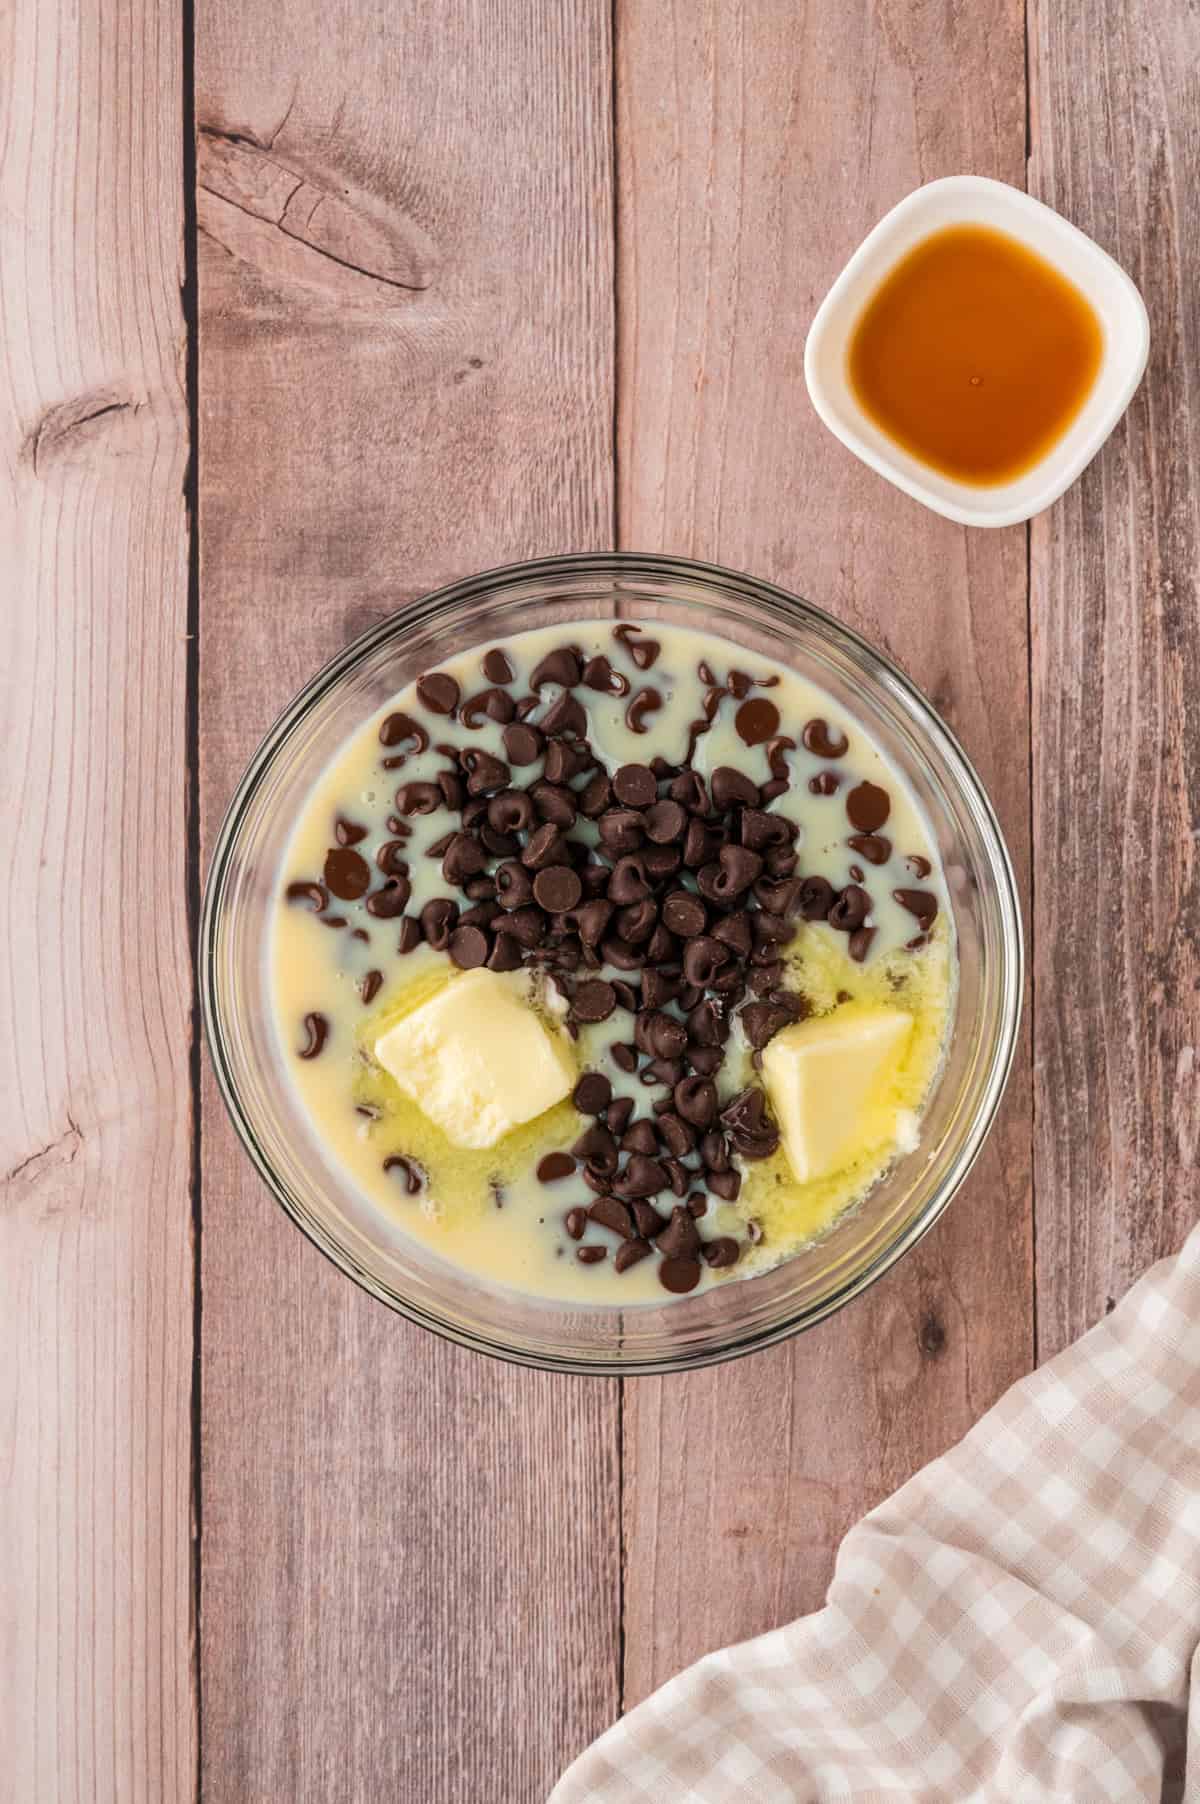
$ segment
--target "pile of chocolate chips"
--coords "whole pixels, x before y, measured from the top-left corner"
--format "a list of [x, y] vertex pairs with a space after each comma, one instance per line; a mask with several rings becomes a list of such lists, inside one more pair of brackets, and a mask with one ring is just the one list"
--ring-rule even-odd
[[[340, 830], [323, 872], [327, 889], [381, 919], [398, 919], [401, 954], [425, 942], [464, 969], [541, 967], [566, 999], [568, 1029], [605, 1020], [619, 1007], [632, 1015], [632, 1036], [613, 1047], [614, 1062], [653, 1093], [644, 1117], [598, 1071], [583, 1074], [573, 1096], [578, 1110], [594, 1119], [569, 1152], [547, 1155], [537, 1173], [549, 1185], [578, 1169], [597, 1201], [566, 1213], [567, 1233], [580, 1240], [589, 1218], [617, 1235], [618, 1272], [657, 1252], [662, 1285], [683, 1293], [699, 1282], [701, 1257], [716, 1268], [736, 1263], [740, 1245], [728, 1236], [703, 1242], [696, 1225], [711, 1194], [733, 1202], [742, 1182], [732, 1158], [764, 1159], [780, 1141], [763, 1089], [750, 1085], [722, 1109], [716, 1082], [735, 1011], [756, 1058], [774, 1034], [806, 1013], [804, 1000], [784, 986], [782, 954], [799, 921], [824, 921], [846, 933], [851, 957], [864, 959], [872, 937], [870, 893], [856, 880], [837, 893], [825, 878], [800, 872], [795, 825], [770, 807], [789, 785], [776, 707], [750, 690], [772, 686], [735, 671], [721, 684], [704, 664], [705, 718], [692, 723], [687, 762], [675, 766], [658, 757], [606, 772], [588, 744], [579, 687], [625, 696], [631, 685], [608, 661], [564, 644], [545, 657], [531, 675], [529, 696], [513, 698], [510, 660], [496, 647], [482, 659], [487, 688], [465, 700], [455, 678], [437, 670], [419, 679], [416, 693], [426, 713], [478, 726], [481, 714], [500, 724], [506, 756], [444, 744], [408, 713], [390, 714], [379, 731], [393, 770], [432, 743], [446, 761], [436, 780], [400, 782], [377, 863], [382, 880], [372, 891], [369, 866]], [[689, 759], [727, 696], [741, 702], [735, 722], [746, 745], [765, 744], [771, 779], [760, 787], [736, 767], [718, 766], [707, 783]], [[408, 916], [410, 816], [444, 812], [455, 819], [428, 851], [439, 860], [447, 893]], [[882, 863], [892, 849], [879, 833], [891, 807], [886, 791], [864, 782], [846, 795], [847, 815], [865, 859]], [[663, 699], [648, 685], [629, 696], [625, 722], [638, 733]], [[847, 746], [819, 720], [803, 730], [808, 750], [835, 760]], [[618, 628], [639, 669], [651, 667], [659, 647]], [[912, 891], [923, 930], [937, 898]], [[605, 1259], [607, 1248], [589, 1243], [576, 1251], [585, 1264]], [[551, 683], [559, 692], [535, 725], [530, 719]], [[594, 848], [578, 830], [583, 819], [594, 824]]]

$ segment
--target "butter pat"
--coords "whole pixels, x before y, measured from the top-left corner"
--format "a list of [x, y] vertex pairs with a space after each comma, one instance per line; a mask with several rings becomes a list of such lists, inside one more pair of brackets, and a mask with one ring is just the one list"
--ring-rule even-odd
[[[873, 1106], [880, 1102], [887, 1078], [902, 1054], [912, 1028], [912, 1018], [899, 1010], [877, 1009], [803, 1021], [775, 1035], [762, 1054], [763, 1078], [780, 1128], [784, 1148], [797, 1180], [803, 1183], [823, 1177], [851, 1163], [863, 1145]], [[870, 1144], [877, 1144], [880, 1136], [872, 1133]]]
[[513, 978], [479, 968], [464, 973], [380, 1037], [374, 1049], [377, 1061], [453, 1145], [470, 1148], [492, 1147], [511, 1130], [539, 1116], [570, 1093], [576, 1076], [567, 1048], [541, 1023]]

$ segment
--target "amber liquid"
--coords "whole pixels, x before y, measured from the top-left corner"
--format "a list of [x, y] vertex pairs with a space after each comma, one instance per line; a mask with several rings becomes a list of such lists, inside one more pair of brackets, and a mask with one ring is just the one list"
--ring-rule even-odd
[[849, 383], [860, 406], [883, 432], [916, 458], [960, 482], [990, 487], [1013, 480], [1039, 461], [1073, 421], [1095, 381], [1102, 354], [1102, 328], [1094, 310], [1077, 288], [1042, 258], [1006, 234], [984, 227], [956, 226], [940, 230], [916, 246], [889, 275], [867, 305], [852, 335], [848, 358]]

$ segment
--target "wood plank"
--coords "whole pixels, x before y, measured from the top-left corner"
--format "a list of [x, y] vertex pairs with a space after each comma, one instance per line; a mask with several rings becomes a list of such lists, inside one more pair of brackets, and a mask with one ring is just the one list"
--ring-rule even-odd
[[[856, 463], [819, 425], [803, 392], [803, 336], [821, 295], [867, 228], [915, 184], [963, 168], [1022, 182], [1024, 140], [1022, 11], [1016, 0], [945, 10], [827, 2], [799, 10], [754, 0], [620, 1], [617, 11], [619, 526], [623, 546], [687, 552], [755, 571], [819, 601], [890, 651], [923, 685], [964, 740], [999, 806], [1023, 886], [1028, 876], [1027, 642], [1024, 532], [969, 534], [924, 512]], [[820, 1603], [839, 1536], [862, 1511], [958, 1436], [1032, 1360], [1029, 1073], [1023, 1057], [997, 1129], [971, 1183], [927, 1241], [866, 1299], [792, 1346], [698, 1376], [630, 1385], [626, 1405], [626, 1704], [708, 1648], [778, 1623]]]
[[0, 804], [6, 847], [0, 1023], [0, 1534], [4, 1566], [0, 1630], [0, 1794], [18, 1804], [182, 1804], [196, 1795], [196, 1739], [191, 1590], [191, 981], [185, 904], [187, 525], [183, 494], [189, 435], [183, 379], [181, 42], [177, 10], [156, 0], [103, 0], [84, 8], [54, 0], [16, 0], [0, 9], [0, 664], [5, 742]]
[[[214, 0], [202, 10], [197, 50], [201, 238], [202, 812], [207, 844], [242, 765], [279, 705], [328, 654], [402, 600], [470, 570], [538, 552], [608, 546], [612, 535], [612, 208], [610, 19], [607, 5], [436, 6], [405, 0], [386, 9]], [[619, 1676], [619, 1496], [616, 1386], [518, 1373], [436, 1342], [364, 1298], [302, 1241], [254, 1180], [208, 1088], [204, 1105], [202, 1678], [203, 1792], [209, 1798], [540, 1800], [567, 1759], [616, 1714]]]
[[1144, 385], [1106, 448], [1060, 505], [1034, 523], [1032, 535], [1033, 831], [1038, 864], [1036, 993], [1039, 1356], [1049, 1356], [1092, 1323], [1155, 1258], [1177, 1247], [1196, 1216], [1195, 1172], [1200, 1121], [1200, 902], [1196, 838], [1200, 811], [1200, 741], [1195, 714], [1200, 648], [1196, 569], [1200, 555], [1200, 260], [1193, 219], [1200, 155], [1194, 124], [1200, 99], [1200, 18], [1181, 0], [1087, 0], [1070, 12], [1038, 0], [1029, 8], [1033, 119], [1030, 188], [1109, 249], [1139, 284], [1151, 316], [1151, 362]]

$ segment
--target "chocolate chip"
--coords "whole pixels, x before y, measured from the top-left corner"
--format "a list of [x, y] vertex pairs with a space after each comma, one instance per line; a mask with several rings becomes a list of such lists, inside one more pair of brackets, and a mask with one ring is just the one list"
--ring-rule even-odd
[[695, 1257], [700, 1247], [700, 1238], [693, 1219], [686, 1207], [676, 1206], [672, 1211], [668, 1226], [659, 1234], [656, 1244], [658, 1250], [665, 1258]]
[[572, 909], [581, 900], [582, 886], [574, 870], [567, 866], [559, 865], [546, 868], [538, 872], [533, 883], [534, 900], [550, 914], [562, 914]]
[[723, 945], [728, 946], [738, 958], [744, 959], [749, 956], [753, 940], [750, 918], [746, 910], [738, 910], [716, 923], [712, 931], [712, 937]]
[[613, 912], [613, 905], [605, 899], [594, 898], [585, 902], [574, 911], [574, 924], [584, 946], [593, 947], [599, 944], [605, 933]]
[[534, 806], [530, 795], [523, 790], [507, 789], [491, 797], [487, 806], [487, 821], [497, 833], [510, 834], [527, 830], [532, 826], [534, 818]]
[[643, 817], [633, 810], [613, 808], [607, 811], [598, 820], [598, 831], [601, 844], [607, 852], [616, 857], [638, 851], [644, 842]]
[[605, 1125], [596, 1120], [589, 1125], [574, 1143], [571, 1150], [574, 1156], [599, 1172], [610, 1175], [617, 1169], [618, 1153], [616, 1138]]
[[580, 1113], [596, 1116], [603, 1112], [612, 1100], [612, 1088], [610, 1080], [600, 1072], [590, 1071], [583, 1074], [577, 1082], [572, 1097], [573, 1104]]
[[709, 800], [704, 781], [699, 772], [689, 768], [681, 772], [679, 776], [670, 783], [669, 798], [680, 804], [689, 814], [706, 815], [709, 811]]
[[620, 672], [615, 670], [606, 656], [599, 654], [588, 659], [582, 670], [582, 683], [596, 692], [625, 696], [629, 689], [629, 680]]
[[462, 912], [459, 925], [489, 927], [502, 912], [498, 904], [489, 899], [483, 899], [470, 908]]
[[730, 1267], [737, 1263], [740, 1256], [740, 1248], [738, 1242], [731, 1237], [722, 1236], [705, 1243], [701, 1249], [702, 1257], [711, 1268], [722, 1269]]
[[654, 931], [657, 921], [657, 908], [653, 899], [647, 898], [624, 907], [617, 912], [614, 924], [618, 937], [628, 944], [639, 945], [650, 938]]
[[875, 834], [886, 822], [890, 813], [890, 798], [886, 790], [865, 780], [852, 789], [846, 797], [846, 811], [852, 825], [862, 834]]
[[397, 1172], [406, 1194], [415, 1196], [423, 1189], [425, 1175], [423, 1169], [417, 1161], [408, 1156], [395, 1154], [384, 1159], [382, 1168], [385, 1173]]
[[832, 760], [843, 756], [849, 745], [848, 737], [837, 728], [831, 728], [825, 719], [817, 717], [808, 721], [803, 730], [802, 737], [805, 748], [815, 756]]
[[627, 705], [624, 718], [628, 730], [636, 734], [644, 734], [647, 730], [647, 717], [662, 708], [663, 698], [658, 689], [648, 686], [636, 692]]
[[619, 802], [629, 808], [644, 809], [654, 802], [657, 794], [657, 786], [654, 774], [643, 764], [625, 764], [618, 769], [612, 779], [613, 792]]
[[658, 845], [667, 845], [682, 839], [686, 832], [689, 820], [687, 812], [679, 802], [669, 799], [663, 799], [652, 803], [647, 809], [644, 818], [645, 829], [649, 838]]
[[540, 723], [543, 732], [550, 738], [568, 735], [581, 739], [587, 730], [587, 712], [576, 698], [564, 691], [550, 706]]
[[400, 955], [408, 955], [422, 943], [423, 935], [419, 921], [412, 917], [406, 916], [400, 921], [397, 951]]
[[369, 865], [359, 852], [345, 847], [331, 848], [326, 857], [323, 872], [325, 885], [332, 894], [342, 900], [355, 901], [365, 895], [370, 886], [371, 876]]
[[729, 948], [711, 935], [700, 935], [691, 939], [685, 947], [683, 957], [683, 974], [687, 983], [701, 989], [707, 988], [723, 965], [727, 963], [731, 955]]
[[459, 885], [468, 878], [483, 871], [488, 861], [487, 853], [473, 834], [460, 832], [453, 835], [442, 859], [442, 875], [448, 883]]
[[735, 727], [743, 742], [750, 748], [771, 740], [778, 730], [780, 723], [779, 709], [767, 698], [759, 697], [742, 702], [735, 717]]
[[693, 1075], [683, 1078], [675, 1087], [673, 1098], [675, 1110], [684, 1121], [700, 1128], [707, 1128], [716, 1117], [718, 1102], [716, 1085], [707, 1077]]
[[547, 1185], [561, 1180], [573, 1174], [576, 1168], [576, 1163], [569, 1153], [562, 1151], [552, 1151], [541, 1158], [536, 1169], [537, 1181]]
[[861, 886], [851, 883], [844, 888], [830, 909], [827, 918], [830, 926], [839, 931], [851, 933], [862, 925], [871, 909], [871, 897]]
[[628, 1205], [639, 1235], [648, 1240], [654, 1240], [667, 1227], [667, 1220], [648, 1201], [635, 1199]]
[[741, 1091], [723, 1110], [720, 1119], [727, 1131], [734, 1148], [744, 1159], [759, 1160], [769, 1158], [777, 1151], [780, 1141], [779, 1131], [769, 1112], [764, 1092], [755, 1086], [749, 1086]]
[[490, 719], [502, 725], [512, 721], [515, 711], [514, 702], [506, 690], [498, 687], [491, 687], [476, 694], [463, 703], [460, 710], [461, 722], [469, 729], [477, 729], [480, 724], [479, 715], [484, 713]]
[[813, 875], [803, 879], [798, 899], [798, 910], [803, 919], [810, 922], [826, 919], [835, 899], [835, 892], [832, 884], [824, 877]]
[[479, 925], [459, 925], [450, 936], [448, 948], [450, 958], [460, 968], [466, 970], [478, 968], [486, 963], [490, 949], [490, 942], [487, 934]]
[[586, 1229], [588, 1217], [586, 1208], [575, 1206], [566, 1213], [564, 1225], [568, 1234], [575, 1240], [581, 1239]]
[[414, 751], [418, 754], [427, 750], [431, 740], [424, 727], [414, 720], [406, 713], [397, 711], [384, 718], [379, 730], [379, 739], [384, 746], [392, 748], [410, 739], [414, 741]]
[[541, 754], [544, 742], [539, 729], [524, 723], [516, 723], [505, 727], [502, 736], [506, 755], [511, 765], [524, 766], [535, 763]]
[[823, 771], [810, 778], [808, 787], [811, 793], [822, 796], [831, 796], [836, 793], [840, 786], [841, 779], [838, 773]]
[[678, 1114], [667, 1112], [658, 1117], [658, 1131], [668, 1151], [677, 1159], [685, 1158], [693, 1149], [695, 1144], [695, 1132]]
[[657, 1159], [635, 1152], [630, 1157], [624, 1172], [613, 1187], [622, 1197], [633, 1199], [649, 1197], [669, 1187], [668, 1173]]
[[674, 875], [680, 870], [682, 863], [682, 855], [679, 847], [674, 845], [666, 846], [652, 844], [643, 848], [640, 854], [645, 872], [649, 878], [658, 883]]
[[658, 1267], [658, 1279], [663, 1288], [674, 1294], [686, 1294], [695, 1288], [701, 1276], [700, 1264], [693, 1258], [681, 1257], [663, 1260]]
[[636, 1071], [638, 1062], [637, 1048], [630, 1043], [618, 1042], [612, 1046], [610, 1055], [619, 1069], [628, 1075]]
[[704, 865], [697, 874], [697, 884], [701, 894], [711, 900], [723, 902], [732, 900], [749, 888], [761, 872], [763, 863], [761, 856], [742, 846], [725, 845], [721, 849], [717, 862]]
[[329, 1032], [329, 1023], [327, 1017], [321, 1013], [315, 1011], [305, 1014], [302, 1023], [305, 1035], [305, 1042], [298, 1052], [300, 1059], [310, 1060], [318, 1056], [325, 1046]]
[[464, 766], [468, 772], [467, 789], [472, 797], [490, 795], [505, 788], [509, 784], [511, 773], [509, 764], [482, 749], [472, 748], [464, 755]]
[[651, 1254], [652, 1248], [645, 1239], [635, 1238], [624, 1241], [616, 1251], [614, 1258], [614, 1268], [620, 1274]]
[[703, 933], [707, 923], [707, 911], [703, 902], [689, 891], [681, 890], [671, 892], [663, 902], [661, 916], [663, 923], [669, 930], [683, 938], [690, 938]]
[[786, 921], [799, 912], [805, 880], [795, 877], [785, 877], [775, 880], [760, 878], [754, 886], [754, 894], [764, 912]]
[[616, 1006], [616, 998], [611, 983], [600, 979], [590, 979], [578, 985], [573, 996], [573, 1009], [577, 1019], [586, 1023], [598, 1023], [607, 1019], [613, 1012]]
[[727, 1041], [729, 1029], [718, 1005], [709, 998], [695, 1005], [687, 1014], [687, 1026], [690, 1037], [699, 1046], [721, 1046]]
[[568, 856], [567, 843], [554, 825], [547, 822], [538, 827], [530, 837], [521, 855], [521, 861], [529, 869], [539, 871], [565, 862]]
[[724, 811], [736, 805], [757, 807], [760, 799], [758, 787], [742, 772], [730, 766], [720, 766], [711, 774], [710, 785], [713, 800], [719, 810]]
[[348, 847], [358, 844], [367, 836], [369, 829], [342, 816], [335, 818], [334, 833], [339, 846]]
[[486, 968], [497, 973], [513, 971], [519, 968], [522, 962], [520, 944], [509, 932], [496, 932], [486, 963]]
[[921, 854], [907, 855], [904, 862], [911, 875], [918, 879], [927, 878], [931, 873], [933, 868], [931, 862]]
[[[669, 967], [678, 957], [679, 943], [674, 936], [660, 923], [653, 933], [647, 946], [647, 957], [649, 961], [663, 968]], [[674, 973], [664, 972], [669, 975]]]
[[579, 1262], [585, 1264], [593, 1264], [601, 1262], [607, 1257], [607, 1250], [604, 1246], [586, 1245], [578, 1248], [576, 1252], [576, 1257]]
[[286, 900], [291, 904], [305, 902], [314, 912], [319, 913], [327, 907], [329, 902], [328, 893], [321, 884], [315, 882], [295, 881], [288, 885], [285, 892]]
[[747, 1040], [754, 1050], [761, 1050], [779, 1032], [792, 1021], [793, 1017], [786, 1008], [768, 1001], [756, 1001], [746, 1005], [742, 1010], [739, 1018]]
[[491, 684], [506, 684], [512, 682], [515, 672], [505, 652], [499, 648], [493, 648], [486, 652], [481, 661], [482, 672]]
[[687, 1045], [688, 1033], [683, 1023], [661, 1011], [651, 1011], [638, 1017], [637, 1026], [647, 1051], [655, 1058], [671, 1060], [681, 1056]]
[[419, 918], [421, 927], [427, 942], [434, 951], [444, 951], [449, 947], [451, 933], [457, 925], [459, 914], [458, 904], [447, 898], [435, 898], [422, 907]]
[[620, 1141], [620, 1150], [627, 1152], [638, 1152], [654, 1157], [660, 1148], [655, 1124], [645, 1117], [632, 1123]]
[[504, 909], [511, 911], [524, 906], [530, 902], [533, 894], [533, 884], [529, 874], [522, 865], [514, 860], [507, 860], [497, 867], [493, 879], [496, 898]]
[[698, 818], [693, 817], [686, 832], [683, 844], [683, 863], [690, 869], [695, 870], [715, 860], [724, 843], [724, 836], [720, 829], [707, 826]]
[[588, 1213], [591, 1220], [628, 1240], [635, 1238], [633, 1218], [628, 1207], [615, 1196], [605, 1195], [589, 1206]]
[[369, 914], [378, 919], [392, 919], [402, 914], [411, 896], [411, 884], [405, 876], [396, 876], [389, 879], [384, 886], [367, 897], [365, 906]]
[[706, 1173], [706, 1180], [708, 1189], [723, 1200], [729, 1202], [735, 1201], [741, 1190], [741, 1174], [732, 1169], [722, 1172], [717, 1172], [710, 1169]]
[[461, 693], [459, 683], [447, 673], [436, 671], [419, 676], [416, 686], [416, 693], [423, 705], [433, 713], [444, 716], [452, 715], [457, 706]]
[[646, 880], [644, 867], [636, 856], [624, 856], [619, 859], [613, 870], [608, 889], [609, 898], [618, 905], [626, 905], [643, 900], [650, 895], [650, 888]]
[[644, 954], [616, 935], [609, 935], [602, 941], [600, 949], [603, 962], [619, 970], [635, 971], [641, 968], [645, 961]]
[[601, 772], [591, 777], [578, 797], [578, 810], [588, 819], [596, 819], [610, 807], [612, 798], [612, 789], [610, 780], [606, 773]]
[[364, 1005], [369, 1005], [377, 994], [383, 983], [383, 974], [377, 969], [371, 969], [363, 976], [358, 985], [358, 992]]
[[935, 893], [908, 888], [893, 890], [893, 898], [902, 907], [916, 917], [922, 933], [928, 932], [937, 916], [939, 908], [938, 898]]
[[633, 1099], [629, 1097], [619, 1097], [612, 1100], [607, 1106], [606, 1119], [611, 1131], [617, 1136], [622, 1135], [628, 1126], [635, 1107]]
[[579, 659], [574, 650], [564, 646], [549, 652], [536, 666], [530, 678], [530, 688], [537, 694], [547, 682], [555, 683], [568, 690], [579, 683], [581, 674]]
[[385, 841], [377, 850], [374, 858], [378, 868], [387, 875], [408, 876], [410, 867], [406, 856], [407, 848], [407, 841], [399, 839]]
[[892, 843], [886, 836], [871, 834], [857, 834], [849, 836], [847, 843], [868, 863], [878, 866], [887, 863], [892, 854]]
[[656, 660], [661, 650], [660, 642], [648, 637], [644, 638], [640, 637], [643, 631], [641, 627], [632, 623], [623, 623], [614, 628], [614, 637], [626, 650], [639, 670], [649, 669]]

